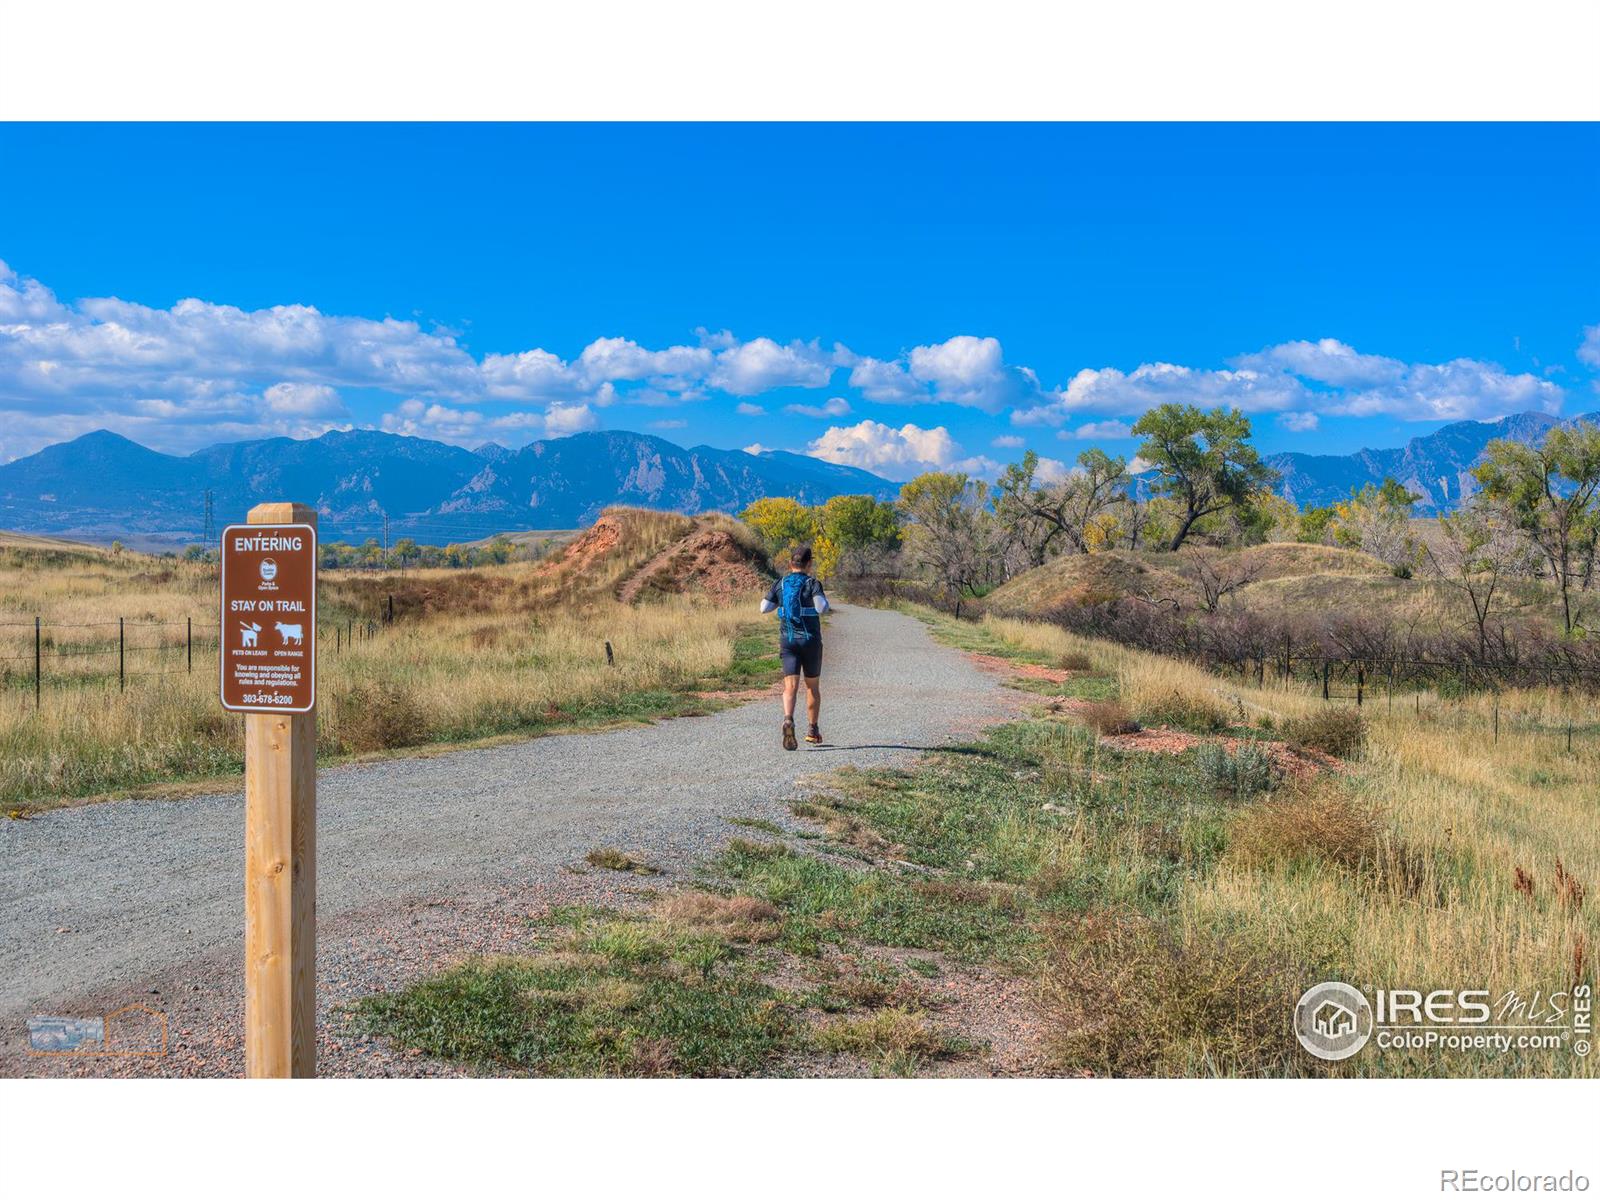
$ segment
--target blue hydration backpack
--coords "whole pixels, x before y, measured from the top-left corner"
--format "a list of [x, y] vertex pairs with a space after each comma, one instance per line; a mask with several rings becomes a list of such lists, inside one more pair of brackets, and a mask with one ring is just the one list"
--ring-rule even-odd
[[785, 576], [781, 584], [779, 612], [783, 640], [793, 645], [806, 643], [810, 640], [811, 634], [803, 618], [817, 615], [816, 608], [804, 606], [802, 595], [804, 589], [809, 580], [807, 576], [799, 572], [792, 572]]

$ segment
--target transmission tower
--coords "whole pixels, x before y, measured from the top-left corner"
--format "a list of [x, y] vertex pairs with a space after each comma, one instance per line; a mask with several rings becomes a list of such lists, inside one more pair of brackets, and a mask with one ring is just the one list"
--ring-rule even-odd
[[214, 519], [214, 510], [213, 493], [211, 489], [206, 489], [204, 496], [203, 543], [209, 546], [215, 536]]

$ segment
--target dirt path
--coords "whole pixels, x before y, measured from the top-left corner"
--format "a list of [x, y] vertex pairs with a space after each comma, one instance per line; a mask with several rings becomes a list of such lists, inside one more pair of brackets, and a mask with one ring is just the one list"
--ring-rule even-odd
[[[776, 705], [765, 700], [708, 716], [607, 733], [548, 737], [506, 746], [326, 770], [319, 780], [319, 991], [326, 1004], [396, 982], [454, 954], [495, 949], [514, 936], [527, 914], [554, 903], [597, 902], [642, 881], [608, 872], [576, 873], [589, 849], [610, 845], [644, 856], [673, 878], [709, 855], [733, 832], [729, 818], [783, 819], [798, 778], [837, 767], [904, 761], [924, 749], [964, 737], [1012, 711], [1017, 698], [957, 651], [936, 645], [915, 618], [848, 606], [828, 624], [824, 727], [831, 744], [790, 754], [778, 746]], [[137, 1069], [163, 1073], [236, 1074], [242, 920], [242, 793], [176, 801], [127, 800], [46, 812], [32, 820], [0, 822], [0, 1075], [56, 1072], [68, 1065], [26, 1056], [29, 1015], [94, 1016], [136, 1000], [169, 1014], [173, 1054]], [[341, 1073], [388, 1073], [380, 1049], [363, 1045]], [[105, 1059], [103, 1074], [131, 1069], [126, 1060]]]

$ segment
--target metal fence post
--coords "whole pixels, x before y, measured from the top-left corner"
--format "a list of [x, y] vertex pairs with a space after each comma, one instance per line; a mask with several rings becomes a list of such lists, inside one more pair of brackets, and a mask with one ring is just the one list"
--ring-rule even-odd
[[42, 645], [41, 626], [41, 618], [36, 615], [35, 624], [35, 689], [36, 711], [40, 708], [41, 684]]
[[119, 616], [119, 691], [125, 691], [125, 618]]
[[193, 662], [192, 621], [192, 616], [186, 618], [186, 636], [187, 668], [188, 672], [192, 673]]

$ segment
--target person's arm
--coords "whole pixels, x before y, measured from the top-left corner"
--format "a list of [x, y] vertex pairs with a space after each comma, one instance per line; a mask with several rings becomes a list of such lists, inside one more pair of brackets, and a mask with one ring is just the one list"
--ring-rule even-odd
[[831, 611], [831, 606], [820, 581], [814, 581], [814, 603], [819, 615], [826, 614]]
[[761, 603], [760, 612], [764, 614], [772, 612], [777, 609], [778, 584], [775, 583]]

